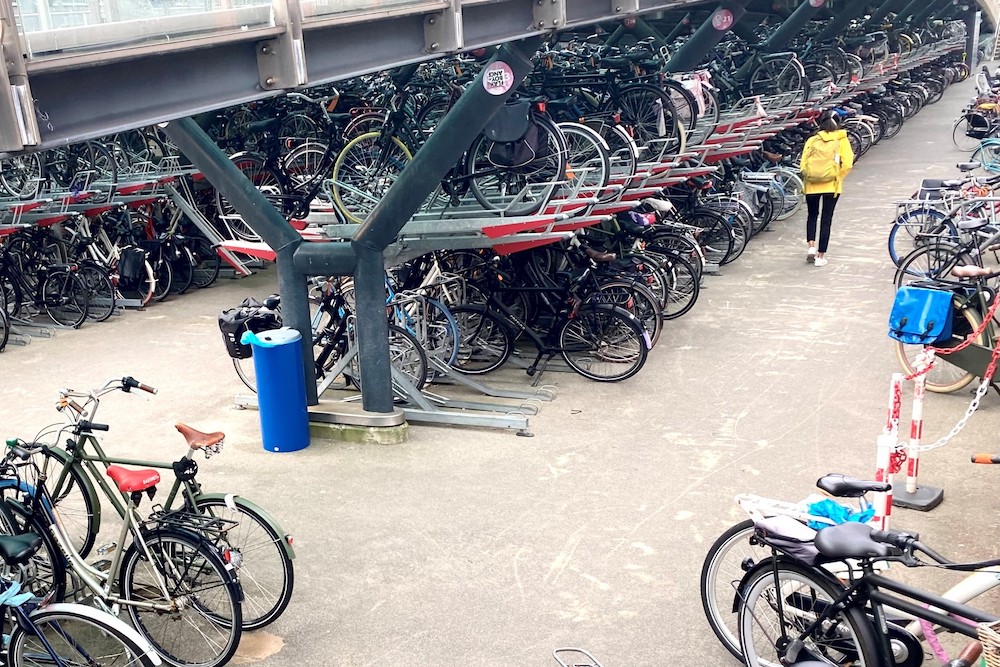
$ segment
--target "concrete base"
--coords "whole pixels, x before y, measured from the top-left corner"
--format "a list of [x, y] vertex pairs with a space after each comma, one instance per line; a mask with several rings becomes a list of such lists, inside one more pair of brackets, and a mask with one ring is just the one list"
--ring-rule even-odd
[[892, 502], [893, 506], [922, 511], [929, 511], [940, 505], [944, 497], [944, 491], [942, 488], [919, 485], [914, 493], [908, 493], [905, 489], [899, 490], [894, 489], [893, 492]]
[[408, 439], [408, 424], [401, 409], [395, 408], [392, 413], [373, 413], [364, 410], [360, 404], [321, 400], [319, 405], [309, 407], [310, 433], [313, 438], [326, 439], [359, 444], [368, 444], [391, 445], [405, 443]]

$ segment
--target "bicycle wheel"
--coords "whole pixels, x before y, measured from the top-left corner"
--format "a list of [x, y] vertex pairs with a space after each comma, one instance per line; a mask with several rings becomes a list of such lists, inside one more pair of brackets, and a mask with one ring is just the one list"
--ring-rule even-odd
[[6, 664], [10, 667], [39, 667], [43, 665], [114, 665], [118, 667], [153, 667], [155, 661], [147, 653], [151, 648], [144, 647], [130, 635], [133, 631], [111, 614], [81, 605], [71, 604], [58, 604], [33, 611], [29, 617], [35, 629], [26, 630], [17, 623], [11, 633]]
[[256, 394], [256, 381], [253, 357], [241, 358], [233, 358], [233, 364], [238, 376], [245, 386]]
[[[786, 638], [794, 639], [818, 618], [840, 594], [840, 586], [821, 571], [781, 559], [775, 573], [769, 561], [749, 573], [740, 586], [744, 602], [740, 605], [738, 624], [741, 648], [745, 663], [750, 667], [780, 667], [787, 645]], [[871, 622], [860, 609], [849, 607], [833, 615], [802, 640], [804, 644], [797, 660], [815, 659], [828, 664], [856, 667], [874, 667], [879, 664], [877, 646]], [[780, 598], [783, 614], [779, 615], [777, 606]]]
[[747, 571], [759, 562], [771, 556], [771, 550], [764, 546], [751, 544], [750, 538], [754, 533], [754, 522], [748, 519], [728, 528], [712, 545], [705, 556], [700, 577], [700, 593], [704, 612], [711, 628], [724, 647], [737, 658], [742, 659], [737, 622], [738, 616], [734, 604], [737, 594], [737, 587]]
[[332, 171], [332, 190], [335, 204], [351, 223], [361, 223], [367, 217], [412, 159], [412, 154], [402, 140], [395, 136], [384, 138], [380, 132], [372, 131], [359, 135], [346, 144], [337, 157]]
[[170, 294], [173, 280], [173, 272], [171, 264], [162, 254], [160, 257], [152, 262], [155, 276], [155, 283], [152, 297], [154, 301], [161, 302]]
[[512, 354], [514, 346], [513, 336], [509, 323], [485, 307], [471, 304], [454, 307], [450, 309], [458, 327], [459, 335], [459, 348], [458, 355], [452, 367], [463, 373], [472, 374], [484, 374], [501, 367]]
[[88, 297], [88, 318], [97, 322], [103, 322], [110, 318], [115, 309], [115, 290], [109, 274], [106, 269], [95, 263], [86, 262], [79, 265], [78, 274], [87, 289]]
[[7, 496], [0, 505], [0, 532], [12, 535], [27, 533], [33, 533], [41, 537], [42, 545], [29, 561], [17, 570], [20, 582], [38, 598], [51, 593], [54, 600], [60, 601], [66, 598], [67, 586], [67, 562], [49, 530], [50, 521], [48, 517], [44, 519], [30, 514], [25, 506]]
[[172, 293], [182, 294], [188, 291], [192, 286], [196, 261], [191, 251], [186, 244], [173, 243], [169, 247], [171, 251], [169, 261], [172, 275], [170, 289]]
[[188, 240], [189, 248], [194, 260], [194, 264], [192, 268], [192, 285], [199, 289], [212, 285], [218, 278], [221, 266], [221, 259], [210, 241], [199, 237], [195, 237]]
[[626, 380], [640, 371], [646, 360], [650, 344], [647, 334], [635, 317], [626, 311], [611, 305], [595, 304], [580, 307], [574, 317], [565, 320], [557, 336], [561, 355], [572, 370], [589, 379], [605, 382]]
[[[418, 391], [424, 387], [428, 376], [428, 366], [425, 352], [417, 338], [408, 331], [390, 323], [388, 327], [390, 365], [401, 373]], [[361, 390], [360, 356], [356, 354], [351, 361], [348, 373], [356, 386]]]
[[980, 143], [971, 156], [971, 161], [980, 162], [983, 169], [992, 173], [1000, 173], [1000, 140], [994, 139], [986, 139]]
[[610, 151], [608, 145], [598, 133], [585, 125], [571, 122], [557, 123], [567, 146], [565, 175], [568, 182], [560, 187], [559, 195], [566, 197], [578, 196], [587, 197], [605, 197], [610, 193], [606, 190], [611, 174]]
[[9, 335], [10, 323], [8, 314], [3, 306], [2, 299], [0, 299], [0, 353], [4, 350], [9, 339]]
[[683, 221], [688, 224], [698, 227], [702, 230], [698, 238], [707, 261], [716, 264], [724, 264], [728, 262], [733, 254], [735, 240], [732, 227], [722, 215], [716, 212], [705, 209], [698, 209], [687, 214]]
[[[936, 393], [949, 393], [957, 391], [969, 385], [975, 379], [976, 374], [949, 362], [948, 354], [935, 355], [933, 367], [926, 374], [925, 386], [927, 390]], [[963, 307], [953, 300], [953, 315], [952, 336], [955, 344], [965, 339], [979, 328], [982, 319], [980, 314], [971, 308]], [[911, 374], [916, 371], [915, 359], [923, 350], [925, 346], [905, 344], [895, 340], [894, 345], [897, 359], [906, 373]], [[973, 341], [979, 345], [986, 345], [985, 337], [981, 334]]]
[[670, 252], [666, 257], [666, 273], [669, 278], [667, 301], [663, 313], [664, 320], [672, 320], [682, 316], [692, 309], [700, 294], [700, 276], [692, 263], [683, 257]]
[[[78, 464], [70, 464], [71, 455], [62, 449], [51, 446], [38, 455], [50, 458], [49, 465], [50, 472], [46, 487], [72, 545], [84, 557], [88, 556], [100, 531], [100, 500], [86, 471]], [[29, 476], [24, 479], [33, 486], [37, 481]]]
[[749, 87], [751, 95], [773, 95], [798, 91], [799, 95], [794, 102], [803, 101], [808, 98], [808, 84], [803, 75], [792, 60], [775, 57], [764, 61], [753, 71], [750, 77]]
[[656, 345], [662, 331], [664, 318], [662, 309], [654, 294], [648, 289], [642, 285], [627, 279], [614, 279], [601, 282], [595, 291], [585, 295], [582, 299], [582, 303], [589, 304], [603, 303], [616, 306], [632, 314], [644, 329], [650, 342], [650, 348]]
[[326, 172], [329, 168], [327, 144], [312, 140], [295, 147], [282, 161], [282, 166], [295, 191], [305, 192], [309, 191], [318, 179], [328, 177]]
[[491, 156], [496, 143], [482, 134], [474, 141], [467, 154], [465, 166], [465, 175], [474, 198], [487, 210], [502, 211], [507, 215], [518, 216], [534, 214], [548, 202], [556, 188], [555, 183], [566, 179], [567, 161], [567, 146], [559, 128], [546, 117], [533, 112], [532, 121], [537, 128], [538, 134], [535, 157], [522, 165], [509, 167], [496, 164]]
[[63, 326], [77, 328], [86, 320], [88, 312], [88, 288], [76, 273], [68, 270], [50, 272], [46, 277], [42, 287], [42, 300], [45, 311], [52, 321]]
[[[638, 169], [639, 155], [639, 150], [634, 140], [625, 128], [620, 125], [600, 119], [586, 119], [584, 124], [599, 133], [608, 146], [610, 167], [609, 184], [614, 185], [628, 185], [636, 175]], [[608, 192], [602, 197], [602, 201], [610, 201], [616, 199], [620, 193], [619, 188], [609, 188]]]
[[[434, 358], [449, 366], [457, 359], [459, 347], [459, 337], [458, 326], [448, 307], [439, 301], [432, 299], [426, 299], [423, 315], [424, 321], [423, 326], [425, 339], [421, 343], [428, 358]], [[429, 370], [428, 382], [437, 377], [437, 371], [429, 365]]]
[[679, 135], [679, 124], [676, 117], [677, 113], [669, 95], [655, 86], [644, 84], [638, 84], [623, 88], [618, 95], [616, 112], [620, 113], [621, 123], [632, 129], [633, 137], [638, 145], [647, 149], [644, 159], [658, 161], [665, 154], [676, 151]]
[[901, 260], [894, 278], [894, 283], [897, 288], [915, 282], [922, 282], [939, 278], [947, 278], [953, 268], [960, 265], [972, 265], [976, 264], [972, 257], [961, 247], [948, 242], [936, 242], [916, 249]]
[[154, 647], [163, 660], [173, 665], [195, 665], [201, 667], [219, 667], [229, 661], [236, 651], [242, 631], [242, 616], [239, 587], [216, 550], [205, 541], [194, 541], [184, 533], [163, 530], [147, 533], [144, 540], [150, 552], [148, 561], [137, 543], [130, 545], [123, 558], [119, 578], [120, 594], [124, 600], [154, 604], [169, 603], [160, 590], [159, 580], [164, 580], [170, 600], [183, 600], [178, 611], [166, 612], [124, 604], [133, 625]]
[[278, 618], [286, 608], [291, 598], [294, 585], [294, 573], [293, 562], [282, 545], [286, 537], [279, 532], [276, 526], [238, 496], [233, 496], [231, 507], [224, 498], [196, 498], [196, 512], [229, 521], [234, 521], [238, 524], [221, 536], [214, 545], [224, 552], [237, 553], [240, 561], [238, 569], [239, 577], [244, 594], [242, 605], [244, 630], [253, 630], [266, 626]]
[[[279, 212], [283, 210], [283, 198], [285, 193], [280, 176], [267, 166], [266, 159], [262, 156], [252, 153], [245, 152], [235, 154], [229, 158], [254, 187], [260, 191]], [[216, 190], [216, 206], [221, 215], [234, 216], [228, 220], [230, 228], [239, 239], [247, 241], [259, 241], [260, 237], [238, 213], [235, 208], [220, 192]]]
[[946, 220], [945, 214], [935, 209], [928, 207], [906, 211], [895, 220], [888, 236], [888, 248], [890, 257], [897, 268], [907, 255], [922, 245], [940, 242], [939, 234], [950, 238], [955, 242], [959, 241], [957, 231], [952, 223]]
[[43, 177], [43, 168], [39, 152], [23, 155], [17, 155], [0, 160], [0, 185], [6, 193], [13, 197], [23, 200], [35, 199], [38, 195]]

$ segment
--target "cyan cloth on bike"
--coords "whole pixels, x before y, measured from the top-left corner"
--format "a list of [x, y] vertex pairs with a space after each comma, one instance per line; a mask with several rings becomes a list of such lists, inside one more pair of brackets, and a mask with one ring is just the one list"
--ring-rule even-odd
[[832, 131], [821, 130], [807, 140], [803, 150], [803, 156], [808, 155], [812, 142], [830, 142], [839, 141], [840, 167], [838, 176], [832, 180], [816, 182], [805, 182], [804, 187], [804, 194], [822, 194], [831, 193], [839, 195], [843, 190], [843, 182], [848, 173], [852, 170], [854, 162], [854, 155], [845, 129], [837, 129]]

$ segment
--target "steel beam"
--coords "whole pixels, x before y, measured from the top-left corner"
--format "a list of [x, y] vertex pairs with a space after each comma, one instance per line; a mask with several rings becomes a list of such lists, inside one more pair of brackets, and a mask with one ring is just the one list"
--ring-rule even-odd
[[869, 17], [866, 22], [866, 26], [872, 26], [877, 25], [890, 13], [896, 11], [904, 6], [909, 0], [885, 0]]
[[393, 408], [393, 395], [389, 362], [388, 325], [385, 314], [384, 265], [383, 253], [448, 171], [455, 164], [492, 116], [505, 102], [532, 69], [532, 58], [543, 37], [534, 37], [503, 45], [490, 62], [504, 64], [512, 75], [502, 78], [503, 86], [488, 88], [485, 79], [493, 72], [503, 72], [502, 68], [488, 66], [466, 90], [435, 131], [379, 202], [351, 240], [356, 257], [355, 290], [364, 410], [372, 412], [390, 412]]
[[795, 10], [761, 46], [762, 51], [772, 53], [782, 50], [808, 23], [820, 10], [825, 4], [825, 0], [802, 0], [801, 4]]
[[749, 0], [724, 0], [695, 33], [671, 58], [666, 64], [665, 69], [670, 72], [681, 72], [695, 69], [712, 50], [737, 21], [741, 20], [746, 13], [745, 7]]
[[951, 4], [951, 0], [930, 0], [923, 9], [914, 14], [910, 22], [912, 27], [917, 27], [923, 25], [926, 20], [946, 6]]
[[909, 18], [914, 12], [918, 11], [927, 4], [928, 0], [910, 0], [910, 2], [898, 12], [893, 22], [893, 26], [901, 26], [909, 22]]
[[866, 8], [869, 4], [869, 0], [850, 0], [846, 6], [837, 11], [833, 19], [829, 21], [819, 33], [815, 36], [815, 42], [820, 43], [829, 40], [835, 39], [840, 34], [843, 29], [847, 27], [852, 20], [862, 15]]

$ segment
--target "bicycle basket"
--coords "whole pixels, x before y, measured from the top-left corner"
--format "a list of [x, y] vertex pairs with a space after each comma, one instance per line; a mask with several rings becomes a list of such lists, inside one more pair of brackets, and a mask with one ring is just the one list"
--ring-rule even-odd
[[978, 625], [978, 633], [979, 639], [983, 646], [983, 650], [982, 657], [987, 667], [1000, 667], [1000, 621], [989, 623], [982, 623]]
[[261, 313], [242, 307], [224, 310], [218, 317], [219, 325], [227, 352], [232, 359], [244, 359], [252, 357], [252, 349], [250, 344], [241, 343], [242, 334], [246, 331], [257, 333], [267, 330], [279, 328], [281, 324], [276, 315], [269, 313]]

